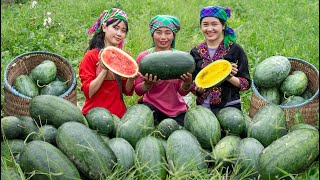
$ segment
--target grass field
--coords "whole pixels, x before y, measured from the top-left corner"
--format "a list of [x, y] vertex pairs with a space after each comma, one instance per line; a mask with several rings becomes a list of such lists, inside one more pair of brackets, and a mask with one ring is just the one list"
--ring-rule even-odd
[[[151, 38], [148, 28], [149, 19], [158, 14], [170, 14], [178, 17], [181, 22], [181, 29], [177, 36], [177, 49], [188, 52], [197, 44], [204, 40], [199, 27], [199, 12], [203, 6], [218, 5], [229, 7], [232, 11], [232, 15], [228, 22], [235, 31], [237, 36], [237, 41], [247, 53], [251, 74], [256, 64], [269, 56], [278, 55], [303, 59], [311, 63], [319, 70], [319, 1], [314, 0], [310, 1], [263, 0], [259, 1], [251, 0], [235, 1], [231, 0], [219, 1], [180, 0], [168, 1], [144, 0], [143, 3], [133, 0], [117, 1], [113, 0], [109, 1], [70, 0], [66, 1], [60, 0], [51, 1], [47, 0], [39, 1], [35, 7], [31, 8], [32, 1], [20, 0], [21, 4], [17, 3], [10, 4], [1, 3], [1, 87], [3, 87], [3, 76], [5, 68], [9, 62], [22, 53], [33, 51], [46, 51], [55, 53], [63, 56], [71, 62], [77, 73], [78, 67], [91, 36], [86, 33], [104, 9], [115, 7], [121, 8], [127, 12], [129, 20], [129, 31], [126, 41], [125, 48], [135, 59], [140, 52], [151, 46]], [[250, 104], [251, 89], [242, 94], [243, 110], [248, 111]], [[127, 107], [136, 103], [137, 95], [130, 97], [126, 97]], [[44, 19], [49, 17], [53, 20], [50, 26], [44, 26]], [[78, 86], [78, 98], [79, 102], [83, 101], [83, 95]], [[3, 108], [3, 88], [1, 88], [1, 105]]]
[[[91, 36], [86, 33], [104, 9], [115, 7], [126, 10], [129, 20], [129, 30], [124, 49], [136, 58], [139, 53], [150, 47], [152, 41], [148, 26], [149, 18], [159, 14], [168, 14], [178, 17], [181, 22], [181, 29], [176, 38], [176, 46], [178, 50], [189, 52], [194, 46], [204, 40], [199, 27], [199, 12], [203, 6], [216, 5], [228, 7], [232, 10], [232, 15], [228, 22], [230, 27], [234, 29], [237, 36], [237, 43], [243, 47], [248, 56], [250, 72], [251, 74], [256, 64], [270, 56], [279, 55], [298, 58], [309, 62], [319, 69], [319, 1], [315, 0], [302, 1], [298, 0], [243, 0], [239, 1], [231, 0], [166, 0], [162, 1], [154, 0], [111, 0], [107, 1], [103, 0], [41, 0], [32, 8], [32, 1], [24, 0], [1, 0], [1, 108], [5, 107], [4, 100], [3, 82], [5, 68], [17, 55], [32, 51], [46, 51], [58, 54], [68, 59], [77, 73], [78, 66], [84, 54]], [[250, 100], [252, 89], [241, 94], [243, 111], [248, 112], [250, 107]], [[126, 106], [130, 107], [135, 104], [138, 96], [125, 97]], [[80, 84], [78, 79], [77, 96], [79, 103], [83, 102], [84, 97], [79, 88]], [[44, 25], [44, 20], [50, 17], [53, 22], [49, 25]]]

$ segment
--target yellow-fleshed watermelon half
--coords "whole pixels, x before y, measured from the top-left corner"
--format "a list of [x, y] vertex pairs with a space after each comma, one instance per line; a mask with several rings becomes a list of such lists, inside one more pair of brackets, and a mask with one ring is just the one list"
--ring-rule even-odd
[[228, 76], [231, 73], [232, 67], [231, 63], [229, 61], [222, 59], [214, 61], [208, 65], [199, 72], [195, 78], [195, 82], [196, 86], [204, 88], [210, 88], [215, 86], [223, 82]]
[[108, 46], [100, 51], [99, 56], [99, 57], [102, 62], [108, 69], [117, 74], [123, 77], [128, 77], [126, 78], [134, 77], [138, 72], [139, 68], [135, 60], [126, 52], [116, 47], [110, 46]]

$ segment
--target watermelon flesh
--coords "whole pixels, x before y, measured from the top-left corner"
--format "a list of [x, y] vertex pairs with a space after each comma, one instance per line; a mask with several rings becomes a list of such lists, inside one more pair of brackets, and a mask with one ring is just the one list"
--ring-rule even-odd
[[118, 48], [111, 46], [110, 46], [101, 50], [100, 57], [99, 57], [102, 62], [108, 69], [117, 74], [123, 77], [127, 77], [128, 78], [136, 76], [138, 72], [138, 66], [136, 62], [129, 54], [122, 50]]

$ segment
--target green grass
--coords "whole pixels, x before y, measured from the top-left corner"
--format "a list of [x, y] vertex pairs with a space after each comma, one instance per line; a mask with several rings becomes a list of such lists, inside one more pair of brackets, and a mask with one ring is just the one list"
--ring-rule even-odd
[[[204, 40], [199, 27], [199, 12], [202, 7], [210, 5], [219, 5], [231, 8], [233, 14], [227, 23], [236, 31], [237, 41], [246, 51], [249, 61], [250, 74], [252, 72], [256, 64], [270, 56], [277, 55], [299, 58], [310, 62], [319, 70], [319, 1], [314, 0], [310, 1], [263, 0], [259, 1], [251, 0], [235, 1], [231, 0], [221, 1], [176, 0], [170, 1], [145, 0], [143, 4], [135, 0], [115, 1], [107, 1], [71, 0], [67, 1], [57, 0], [53, 1], [45, 0], [38, 2], [35, 8], [30, 9], [31, 1], [18, 1], [24, 4], [15, 3], [11, 4], [1, 3], [1, 74], [4, 75], [5, 66], [17, 56], [28, 51], [49, 51], [63, 56], [71, 62], [76, 72], [78, 72], [78, 67], [91, 36], [86, 33], [104, 9], [115, 7], [121, 8], [127, 12], [129, 20], [129, 31], [126, 41], [125, 48], [135, 59], [140, 52], [150, 47], [152, 42], [148, 27], [149, 19], [158, 14], [170, 14], [178, 17], [181, 22], [181, 29], [177, 36], [177, 49], [188, 52], [197, 44]], [[249, 91], [242, 93], [243, 109], [247, 113], [250, 107], [251, 89]], [[49, 11], [54, 24], [49, 27], [44, 27], [43, 22]], [[127, 97], [125, 99], [128, 108], [136, 103], [137, 96]], [[78, 78], [77, 95], [80, 103], [85, 98], [79, 88], [81, 83]], [[1, 106], [4, 107], [3, 88], [1, 88]], [[1, 87], [3, 87], [3, 76], [1, 77]]]
[[[298, 0], [244, 0], [240, 1], [230, 0], [167, 0], [163, 1], [151, 0], [145, 0], [141, 2], [136, 0], [98, 0], [94, 1], [88, 0], [40, 0], [34, 9], [29, 8], [32, 1], [22, 0], [2, 0], [1, 9], [1, 108], [5, 107], [4, 100], [4, 71], [9, 62], [19, 55], [31, 51], [49, 51], [63, 56], [69, 60], [76, 72], [78, 72], [78, 66], [87, 47], [88, 42], [92, 36], [86, 34], [87, 30], [91, 27], [103, 10], [116, 7], [126, 10], [129, 20], [129, 31], [126, 41], [125, 48], [135, 59], [140, 52], [150, 47], [152, 42], [148, 27], [149, 18], [159, 14], [167, 14], [177, 16], [181, 22], [181, 31], [177, 34], [176, 49], [188, 52], [197, 44], [204, 40], [199, 27], [199, 12], [203, 6], [218, 5], [229, 7], [232, 11], [232, 15], [228, 22], [235, 31], [237, 36], [237, 42], [244, 48], [249, 60], [250, 73], [252, 73], [256, 64], [268, 57], [275, 55], [279, 55], [298, 58], [309, 62], [319, 69], [319, 1], [315, 0], [302, 1]], [[250, 108], [250, 100], [252, 89], [241, 94], [243, 111], [248, 112]], [[131, 97], [124, 97], [127, 107], [134, 105], [139, 97], [135, 95]], [[53, 24], [49, 27], [43, 26], [43, 22], [50, 11]], [[78, 78], [77, 95], [78, 101], [83, 103], [84, 97], [80, 89], [80, 82]]]

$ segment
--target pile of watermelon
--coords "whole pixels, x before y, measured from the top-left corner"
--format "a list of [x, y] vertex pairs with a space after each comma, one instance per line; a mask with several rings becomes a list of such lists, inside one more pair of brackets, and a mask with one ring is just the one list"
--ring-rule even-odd
[[308, 78], [306, 74], [302, 71], [298, 70], [292, 70], [292, 68], [289, 59], [283, 56], [272, 56], [268, 58], [257, 64], [253, 73], [253, 78], [254, 82], [257, 87], [259, 93], [269, 102], [283, 106], [293, 106], [301, 104], [305, 102], [311, 98], [315, 94], [308, 87]]
[[285, 122], [285, 113], [277, 104], [269, 104], [261, 108], [252, 119], [239, 109], [228, 107], [221, 110], [216, 114], [202, 106], [196, 106], [189, 109], [186, 114], [184, 127], [179, 126], [176, 121], [170, 118], [161, 121], [159, 125], [154, 124], [153, 112], [146, 106], [142, 104], [136, 104], [129, 108], [124, 116], [120, 118], [103, 108], [95, 108], [90, 110], [85, 117], [75, 105], [60, 97], [52, 95], [39, 95], [31, 99], [30, 110], [30, 116], [6, 116], [1, 119], [2, 135], [2, 153], [11, 152], [15, 160], [20, 166], [26, 178], [31, 177], [37, 179], [49, 178], [70, 179], [107, 179], [116, 171], [120, 171], [129, 176], [141, 179], [154, 179], [179, 178], [183, 172], [194, 171], [200, 171], [204, 173], [219, 169], [231, 169], [237, 165], [242, 168], [238, 171], [249, 171], [247, 178], [275, 179], [283, 177], [287, 173], [295, 175], [304, 172], [313, 162], [318, 162], [319, 146], [319, 132], [316, 127], [301, 123], [287, 129]]
[[59, 96], [66, 92], [68, 88], [65, 81], [58, 76], [57, 73], [57, 69], [56, 65], [53, 61], [49, 60], [44, 60], [44, 61], [40, 63], [40, 64], [33, 68], [29, 74], [24, 74], [17, 76], [14, 80], [13, 84], [13, 88], [19, 92], [20, 93], [26, 96], [31, 98], [40, 95], [46, 95], [44, 94]]

